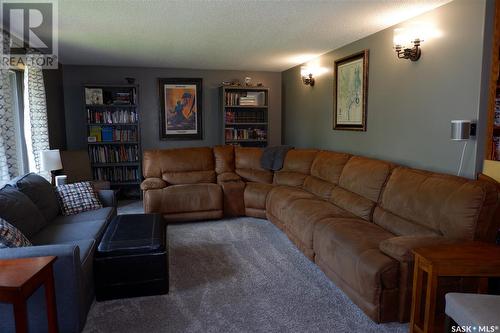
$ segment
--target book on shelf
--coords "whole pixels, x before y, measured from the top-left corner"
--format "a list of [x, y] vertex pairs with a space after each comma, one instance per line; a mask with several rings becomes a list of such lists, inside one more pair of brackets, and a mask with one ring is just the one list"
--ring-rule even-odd
[[90, 108], [87, 108], [87, 121], [90, 123], [106, 124], [127, 123], [133, 124], [138, 122], [138, 115], [136, 110], [121, 109], [111, 110], [94, 110]]
[[89, 137], [95, 138], [88, 142], [100, 143], [101, 142], [105, 143], [108, 142], [121, 142], [125, 143], [130, 142], [135, 142], [138, 140], [137, 135], [137, 128], [130, 128], [130, 126], [126, 126], [126, 128], [95, 125], [96, 126], [90, 126], [89, 133]]
[[264, 106], [266, 102], [265, 101], [265, 92], [226, 92], [225, 97], [225, 105], [230, 106]]
[[116, 163], [139, 162], [139, 151], [138, 146], [132, 145], [130, 146], [93, 146], [89, 147], [89, 154], [91, 158], [92, 163]]
[[101, 126], [91, 126], [89, 129], [89, 137], [95, 137], [95, 141], [100, 142], [102, 141], [102, 137]]
[[237, 140], [266, 140], [267, 133], [264, 129], [254, 128], [247, 128], [243, 129], [235, 128], [225, 128], [225, 137], [226, 141]]
[[247, 111], [249, 110], [241, 111], [237, 111], [239, 110], [234, 111], [230, 109], [225, 111], [225, 119], [226, 123], [266, 123], [266, 116], [264, 112], [260, 111]]
[[139, 171], [137, 168], [127, 167], [98, 167], [93, 169], [93, 173], [94, 179], [98, 180], [102, 180], [109, 181], [117, 183], [122, 182], [122, 183], [127, 182], [139, 182]]

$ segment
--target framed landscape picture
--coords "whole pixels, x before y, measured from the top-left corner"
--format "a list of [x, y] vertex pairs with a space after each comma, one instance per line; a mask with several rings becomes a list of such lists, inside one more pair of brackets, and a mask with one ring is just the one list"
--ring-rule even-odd
[[161, 78], [159, 81], [160, 107], [160, 140], [202, 140], [202, 78]]
[[335, 75], [334, 102], [334, 116], [333, 129], [342, 130], [366, 131], [367, 88], [368, 86], [368, 60], [369, 50], [363, 50], [363, 51], [335, 61], [334, 70]]

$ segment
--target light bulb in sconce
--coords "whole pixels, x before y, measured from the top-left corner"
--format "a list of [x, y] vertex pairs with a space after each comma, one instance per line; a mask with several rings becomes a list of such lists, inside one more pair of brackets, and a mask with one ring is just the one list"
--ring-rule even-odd
[[393, 44], [395, 49], [401, 49], [405, 48], [407, 41], [406, 35], [404, 34], [405, 30], [406, 29], [400, 28], [398, 28], [394, 30]]
[[315, 80], [311, 69], [307, 67], [303, 68], [301, 68], [301, 74], [302, 82], [306, 85], [314, 86]]
[[302, 82], [306, 85], [313, 86], [314, 86], [315, 82], [315, 78], [323, 74], [328, 72], [328, 68], [322, 67], [318, 65], [314, 64], [316, 65], [310, 65], [302, 67], [300, 73]]
[[421, 50], [420, 46], [423, 39], [418, 36], [418, 32], [416, 29], [400, 28], [394, 29], [393, 45], [399, 59], [408, 59], [412, 61], [416, 61], [420, 58], [421, 54]]

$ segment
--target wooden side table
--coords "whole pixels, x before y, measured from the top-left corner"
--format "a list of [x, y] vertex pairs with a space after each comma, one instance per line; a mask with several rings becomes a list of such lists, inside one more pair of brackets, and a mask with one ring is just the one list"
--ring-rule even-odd
[[[411, 312], [410, 333], [420, 333], [443, 332], [443, 323], [435, 320], [436, 316], [436, 296], [438, 285], [438, 277], [477, 277], [484, 278], [500, 276], [500, 246], [492, 244], [479, 242], [465, 242], [460, 244], [433, 246], [415, 249], [413, 252], [415, 256], [415, 262], [413, 286], [413, 294]], [[424, 272], [427, 276], [425, 298], [425, 308], [422, 303], [423, 300]], [[421, 311], [424, 310], [423, 317]]]
[[58, 332], [57, 316], [53, 272], [53, 264], [57, 257], [53, 256], [39, 257], [16, 259], [0, 260], [0, 301], [13, 304], [16, 329], [16, 332], [28, 332], [27, 307], [27, 300], [42, 284], [45, 288], [45, 295], [46, 301], [49, 332], [53, 333]]

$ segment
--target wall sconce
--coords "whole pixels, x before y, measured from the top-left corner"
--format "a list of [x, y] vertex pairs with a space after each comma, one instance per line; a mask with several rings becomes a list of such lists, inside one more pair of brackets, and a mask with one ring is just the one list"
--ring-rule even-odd
[[306, 76], [307, 75], [302, 75], [302, 80], [305, 85], [307, 85], [314, 86], [315, 80], [312, 73], [310, 73]]
[[424, 39], [414, 36], [410, 36], [416, 34], [408, 32], [405, 28], [399, 28], [394, 30], [394, 48], [396, 52], [399, 59], [408, 59], [412, 61], [418, 61], [421, 55], [421, 50], [420, 46]]
[[451, 120], [451, 134], [450, 139], [453, 141], [465, 141], [462, 151], [457, 175], [460, 176], [462, 168], [465, 151], [466, 151], [467, 143], [471, 136], [476, 136], [476, 124], [469, 120]]

